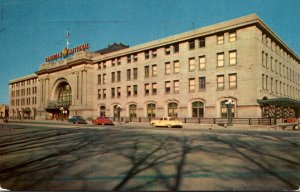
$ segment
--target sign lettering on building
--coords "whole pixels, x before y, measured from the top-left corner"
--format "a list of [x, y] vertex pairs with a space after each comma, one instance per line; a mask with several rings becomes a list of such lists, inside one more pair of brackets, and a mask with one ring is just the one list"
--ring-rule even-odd
[[62, 51], [62, 52], [54, 54], [45, 58], [46, 63], [47, 62], [51, 61], [64, 57], [64, 58], [77, 52], [79, 52], [85, 50], [89, 48], [89, 44], [88, 43], [84, 43], [86, 44], [83, 44], [79, 46], [69, 49], [65, 48]]

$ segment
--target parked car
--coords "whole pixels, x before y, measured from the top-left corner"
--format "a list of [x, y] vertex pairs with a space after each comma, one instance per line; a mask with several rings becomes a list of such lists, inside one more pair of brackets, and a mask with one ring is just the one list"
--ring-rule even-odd
[[163, 117], [158, 120], [154, 120], [150, 121], [150, 124], [154, 127], [178, 127], [182, 128], [183, 125], [181, 121], [174, 119], [176, 118], [170, 117]]
[[70, 118], [69, 118], [68, 122], [75, 124], [87, 124], [86, 120], [82, 117], [77, 115], [75, 116], [74, 116]]
[[106, 117], [102, 116], [98, 117], [94, 120], [91, 122], [95, 125], [114, 125], [113, 121], [110, 119]]

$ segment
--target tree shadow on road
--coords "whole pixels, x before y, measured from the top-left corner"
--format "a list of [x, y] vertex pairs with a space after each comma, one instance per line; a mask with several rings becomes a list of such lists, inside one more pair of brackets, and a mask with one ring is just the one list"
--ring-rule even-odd
[[[134, 131], [124, 131], [117, 129], [105, 129], [103, 130], [63, 128], [59, 129], [37, 129], [19, 132], [16, 131], [12, 141], [4, 139], [0, 144], [0, 152], [3, 157], [0, 161], [0, 182], [3, 187], [13, 190], [113, 190], [165, 190], [174, 191], [185, 190], [184, 185], [189, 178], [193, 178], [199, 181], [215, 178], [225, 182], [213, 183], [213, 188], [199, 185], [199, 190], [235, 190], [234, 186], [230, 186], [224, 181], [238, 179], [239, 174], [233, 171], [247, 170], [250, 175], [249, 178], [262, 174], [273, 178], [287, 187], [282, 189], [296, 189], [297, 179], [289, 174], [287, 178], [279, 172], [272, 161], [274, 160], [288, 170], [299, 169], [299, 156], [288, 157], [275, 153], [278, 149], [274, 148], [275, 152], [266, 150], [263, 143], [267, 142], [272, 145], [278, 144], [282, 149], [286, 146], [297, 151], [299, 144], [279, 136], [269, 137], [256, 135], [252, 136], [246, 135], [238, 136], [234, 135], [204, 134], [195, 135], [150, 133]], [[105, 186], [95, 185], [99, 188], [89, 185], [88, 178], [84, 180], [87, 175], [103, 174], [102, 176], [108, 176], [97, 169], [106, 163], [113, 164], [111, 172], [117, 179], [106, 180], [101, 182], [109, 183]], [[64, 170], [72, 170], [72, 175], [65, 176], [66, 179], [81, 181], [77, 186], [52, 186], [41, 186], [41, 183], [47, 183], [65, 175]], [[239, 159], [239, 164], [230, 163], [235, 159]], [[256, 142], [244, 139], [249, 137]], [[9, 158], [18, 157], [12, 162]], [[85, 163], [93, 163], [93, 166], [89, 166]], [[281, 153], [288, 155], [288, 150]], [[224, 174], [223, 170], [231, 170]], [[222, 161], [229, 158], [229, 161]], [[242, 190], [245, 188], [237, 188]]]

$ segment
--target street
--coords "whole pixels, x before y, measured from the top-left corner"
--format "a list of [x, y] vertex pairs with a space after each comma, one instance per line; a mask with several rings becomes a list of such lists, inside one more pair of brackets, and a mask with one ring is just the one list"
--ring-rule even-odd
[[124, 125], [88, 127], [84, 126], [66, 126], [62, 125], [56, 126], [11, 124], [7, 124], [0, 128], [0, 187], [10, 190], [157, 190], [271, 190], [297, 190], [300, 185], [300, 131], [248, 131], [236, 130], [232, 131], [204, 130], [190, 130], [186, 127], [179, 129], [142, 127], [133, 127]]

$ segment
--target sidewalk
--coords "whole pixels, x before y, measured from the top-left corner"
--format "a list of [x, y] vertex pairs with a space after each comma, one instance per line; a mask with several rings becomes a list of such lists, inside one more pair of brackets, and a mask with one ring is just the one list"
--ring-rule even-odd
[[[234, 124], [233, 126], [223, 127], [225, 126], [220, 126], [216, 124], [209, 124], [187, 123], [183, 123], [183, 127], [182, 130], [186, 130], [190, 129], [195, 130], [233, 130], [254, 131], [263, 131], [280, 130], [282, 130], [275, 125], [252, 125]], [[74, 126], [75, 124], [70, 123], [66, 121], [54, 120], [9, 120], [8, 123], [26, 124], [43, 125], [53, 125], [51, 126], [57, 125]], [[135, 128], [151, 128], [151, 125], [147, 122], [137, 122], [121, 123], [115, 122], [115, 126], [122, 126], [130, 128], [130, 127]], [[80, 124], [80, 126], [84, 126], [93, 127], [94, 125], [89, 121], [88, 120], [88, 124]], [[98, 126], [94, 126], [97, 127], [101, 127], [99, 124]], [[77, 123], [76, 126], [78, 126]]]
[[[183, 123], [183, 130], [187, 129], [200, 130], [236, 130], [255, 131], [265, 131], [276, 130], [277, 126], [275, 125], [250, 125], [234, 124], [236, 125], [226, 127], [217, 125], [218, 124], [209, 124], [189, 123]], [[132, 122], [128, 123], [121, 123], [121, 125], [124, 125], [130, 127], [139, 127], [141, 126], [150, 128], [152, 126], [147, 122]], [[175, 129], [179, 129], [181, 128], [177, 128]]]

